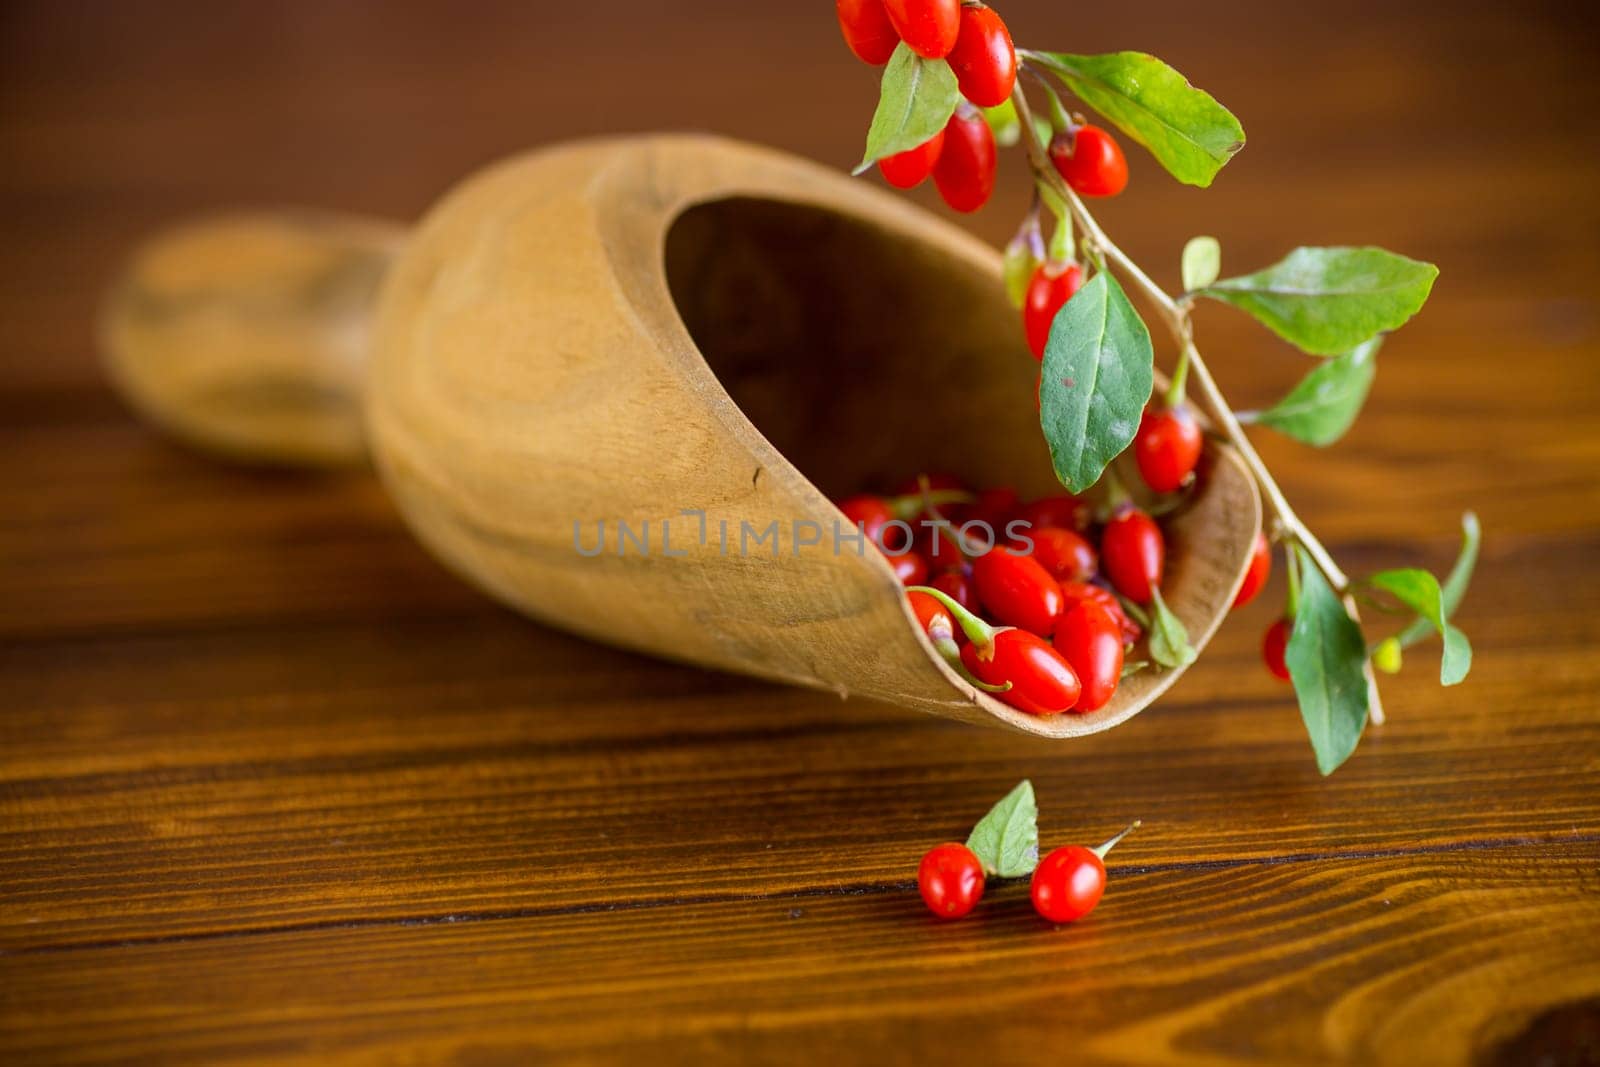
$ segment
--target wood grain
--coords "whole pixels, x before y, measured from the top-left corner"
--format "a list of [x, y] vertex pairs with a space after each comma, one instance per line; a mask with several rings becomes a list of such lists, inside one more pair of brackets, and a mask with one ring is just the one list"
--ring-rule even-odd
[[[1119, 240], [1170, 284], [1183, 238], [1209, 229], [1239, 269], [1273, 260], [1291, 243], [1382, 243], [1442, 265], [1430, 308], [1386, 346], [1369, 408], [1347, 439], [1324, 453], [1259, 438], [1295, 503], [1352, 570], [1450, 562], [1459, 510], [1475, 506], [1488, 535], [1478, 580], [1459, 617], [1478, 653], [1469, 682], [1441, 692], [1428, 646], [1384, 689], [1390, 719], [1332, 779], [1318, 778], [1289, 696], [1258, 669], [1256, 643], [1282, 586], [1229, 622], [1171, 695], [1122, 728], [1064, 745], [632, 656], [530, 623], [461, 584], [420, 549], [370, 476], [270, 474], [217, 466], [166, 442], [113, 401], [91, 351], [97, 295], [141, 236], [190, 212], [255, 201], [415, 218], [456, 177], [523, 147], [596, 131], [695, 124], [845, 164], [865, 122], [873, 81], [806, 6], [709, 3], [694, 21], [653, 6], [267, 5], [7, 6], [0, 31], [0, 595], [0, 1060], [22, 1063], [941, 1061], [1235, 1064], [1594, 1063], [1600, 1004], [1600, 571], [1600, 241], [1592, 25], [1571, 5], [1153, 5], [1078, 7], [1014, 0], [1003, 8], [1019, 39], [1088, 51], [1133, 46], [1161, 53], [1240, 112], [1251, 144], [1206, 193], [1173, 187], [1132, 154], [1133, 188], [1102, 215]], [[951, 837], [1021, 776], [1038, 787], [1046, 843], [1099, 839], [1137, 814], [1146, 824], [1112, 855], [1110, 892], [1091, 920], [1059, 932], [1037, 924], [1019, 887], [999, 887], [971, 923], [926, 920], [908, 883], [921, 850]], [[1304, 366], [1222, 309], [1206, 309], [1199, 328], [1224, 386], [1242, 407], [1271, 400]], [[1014, 168], [975, 231], [1002, 241], [1025, 203]], [[629, 79], [593, 78], [593, 57], [557, 42], [605, 38]]]

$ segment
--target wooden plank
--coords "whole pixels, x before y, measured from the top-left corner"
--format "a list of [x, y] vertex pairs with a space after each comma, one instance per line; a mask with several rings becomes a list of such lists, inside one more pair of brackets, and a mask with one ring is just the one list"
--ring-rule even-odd
[[[596, 647], [506, 617], [267, 633], [248, 631], [22, 647], [0, 661], [21, 683], [0, 759], [0, 881], [10, 886], [0, 943], [14, 946], [327, 921], [602, 901], [609, 905], [666, 893], [689, 878], [722, 892], [892, 881], [911, 871], [922, 848], [962, 830], [1020, 776], [1035, 779], [1049, 833], [1097, 836], [1138, 815], [1149, 825], [1125, 848], [1152, 863], [1210, 856], [1262, 858], [1540, 838], [1564, 839], [1600, 831], [1591, 785], [1600, 754], [1593, 727], [1592, 623], [1542, 641], [1540, 615], [1482, 620], [1478, 669], [1461, 691], [1438, 691], [1422, 667], [1389, 687], [1394, 719], [1332, 780], [1317, 779], [1289, 694], [1257, 669], [1254, 626], [1230, 625], [1193, 679], [1149, 717], [1101, 737], [1057, 745], [956, 728], [896, 709], [710, 675]], [[1530, 575], [1516, 567], [1486, 572], [1479, 597], [1490, 603]], [[69, 666], [87, 657], [102, 669], [82, 679]], [[1529, 671], [1541, 678], [1536, 702], [1524, 698]], [[714, 871], [699, 873], [707, 853], [722, 856]]]
[[0, 1045], [21, 1062], [89, 1063], [157, 1057], [168, 1063], [453, 1061], [479, 1062], [816, 1061], [850, 1050], [879, 1050], [887, 1062], [1037, 1062], [1041, 1055], [1088, 1063], [1256, 1064], [1469, 1062], [1516, 1038], [1550, 1001], [1593, 1001], [1600, 993], [1594, 950], [1600, 943], [1600, 840], [1575, 844], [1430, 851], [1289, 862], [1207, 861], [1155, 867], [1113, 860], [1109, 893], [1097, 913], [1074, 927], [1051, 931], [1032, 913], [1022, 886], [997, 887], [973, 920], [942, 925], [927, 915], [908, 882], [729, 897], [694, 885], [629, 906], [543, 906], [414, 922], [371, 922], [26, 952], [2, 958], [8, 980], [0, 997]]

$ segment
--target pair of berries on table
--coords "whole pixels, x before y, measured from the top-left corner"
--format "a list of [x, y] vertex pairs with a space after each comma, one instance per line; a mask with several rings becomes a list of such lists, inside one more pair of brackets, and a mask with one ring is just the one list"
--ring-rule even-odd
[[901, 40], [913, 52], [926, 59], [946, 59], [954, 73], [962, 96], [979, 107], [992, 107], [1004, 103], [1012, 94], [1017, 74], [1017, 57], [1009, 31], [998, 13], [981, 3], [964, 3], [960, 0], [836, 0], [836, 10], [845, 42], [860, 59], [872, 65], [886, 64]]
[[[1045, 855], [1032, 870], [1029, 892], [1036, 912], [1050, 923], [1067, 924], [1091, 914], [1103, 896], [1107, 882], [1104, 855], [1141, 823], [1137, 821], [1112, 838], [1094, 849], [1076, 844], [1058, 848]], [[929, 911], [941, 919], [956, 919], [969, 915], [983, 896], [987, 881], [983, 862], [970, 846], [955, 841], [936, 846], [924, 855], [918, 867], [918, 890]]]

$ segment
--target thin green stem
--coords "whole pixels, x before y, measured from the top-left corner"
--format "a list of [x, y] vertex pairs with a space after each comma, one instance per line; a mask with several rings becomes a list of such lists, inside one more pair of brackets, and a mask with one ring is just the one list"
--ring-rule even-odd
[[1050, 111], [1050, 118], [1053, 129], [1058, 133], [1065, 133], [1074, 130], [1077, 125], [1063, 104], [1057, 92], [1049, 83], [1041, 79], [1040, 83], [1046, 92]]
[[1292, 619], [1297, 616], [1300, 597], [1300, 569], [1299, 558], [1294, 544], [1288, 544], [1285, 552], [1287, 587], [1286, 618]]
[[[1192, 345], [1185, 345], [1180, 348], [1180, 353], [1165, 396], [1165, 404], [1168, 409], [1174, 409], [1184, 404], [1186, 397], [1186, 390]], [[1186, 313], [1183, 321], [1186, 335], [1192, 331], [1192, 326]]]
[[1055, 263], [1071, 262], [1075, 260], [1075, 247], [1073, 217], [1070, 208], [1062, 201], [1055, 199], [1051, 206], [1055, 217], [1055, 227], [1051, 235], [1048, 247], [1049, 259]]
[[1119, 833], [1099, 846], [1089, 849], [1102, 860], [1111, 849], [1130, 833], [1142, 825], [1142, 820], [1136, 819]]
[[[1028, 159], [1037, 180], [1050, 188], [1069, 205], [1087, 244], [1092, 245], [1154, 306], [1179, 346], [1180, 362], [1185, 365], [1211, 419], [1234, 448], [1260, 488], [1270, 512], [1285, 535], [1301, 545], [1343, 601], [1348, 612], [1359, 624], [1359, 611], [1348, 591], [1349, 579], [1324, 546], [1297, 515], [1241, 427], [1196, 346], [1188, 323], [1187, 306], [1164, 291], [1122, 250], [1112, 242], [1075, 193], [1060, 177], [1033, 127], [1033, 116], [1025, 93], [1019, 84], [1013, 95]], [[1371, 721], [1380, 725], [1385, 721], [1374, 673], [1369, 662], [1366, 666]]]

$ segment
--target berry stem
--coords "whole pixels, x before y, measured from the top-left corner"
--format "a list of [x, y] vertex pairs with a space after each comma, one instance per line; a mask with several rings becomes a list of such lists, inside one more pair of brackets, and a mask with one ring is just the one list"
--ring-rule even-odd
[[[1288, 538], [1302, 547], [1341, 598], [1352, 619], [1360, 621], [1357, 606], [1349, 591], [1350, 579], [1295, 512], [1241, 427], [1194, 343], [1187, 308], [1158, 286], [1125, 252], [1112, 242], [1078, 197], [1055, 170], [1032, 125], [1033, 117], [1021, 83], [1012, 94], [1028, 159], [1037, 181], [1046, 185], [1068, 204], [1087, 242], [1093, 246], [1151, 302], [1176, 340], [1180, 353], [1180, 365], [1192, 379], [1209, 415], [1234, 447], [1260, 488], [1274, 519]], [[1364, 669], [1369, 695], [1369, 718], [1380, 726], [1385, 720], [1374, 671], [1369, 660]], [[1021, 49], [1018, 57], [1028, 62], [1031, 54]]]
[[1046, 94], [1049, 105], [1049, 117], [1053, 128], [1056, 133], [1070, 133], [1075, 130], [1077, 125], [1063, 104], [1059, 95], [1051, 84], [1041, 76], [1039, 82]]
[[[1184, 404], [1186, 397], [1186, 389], [1190, 363], [1190, 353], [1193, 347], [1192, 343], [1182, 346], [1165, 397], [1165, 405], [1168, 410], [1173, 410]], [[1185, 305], [1180, 305], [1183, 313], [1183, 329], [1186, 337], [1192, 336], [1192, 323], [1189, 316], [1189, 308]]]
[[981, 649], [986, 649], [992, 646], [996, 630], [941, 590], [928, 586], [910, 586], [907, 591], [925, 593], [938, 601], [950, 612], [955, 623], [960, 626], [970, 641]]
[[895, 516], [903, 521], [916, 517], [926, 511], [940, 505], [953, 504], [972, 504], [976, 499], [974, 495], [964, 490], [929, 489], [924, 482], [919, 492], [889, 498], [888, 503]]
[[1100, 845], [1091, 849], [1102, 861], [1106, 854], [1127, 835], [1142, 825], [1142, 820], [1136, 819], [1119, 833]]
[[1300, 594], [1300, 564], [1293, 545], [1288, 545], [1285, 549], [1287, 592], [1287, 598], [1285, 618], [1292, 620], [1297, 616]]
[[1069, 263], [1074, 260], [1074, 250], [1075, 246], [1073, 220], [1070, 208], [1058, 198], [1054, 198], [1052, 204], [1055, 221], [1049, 244], [1049, 260], [1055, 264]]

